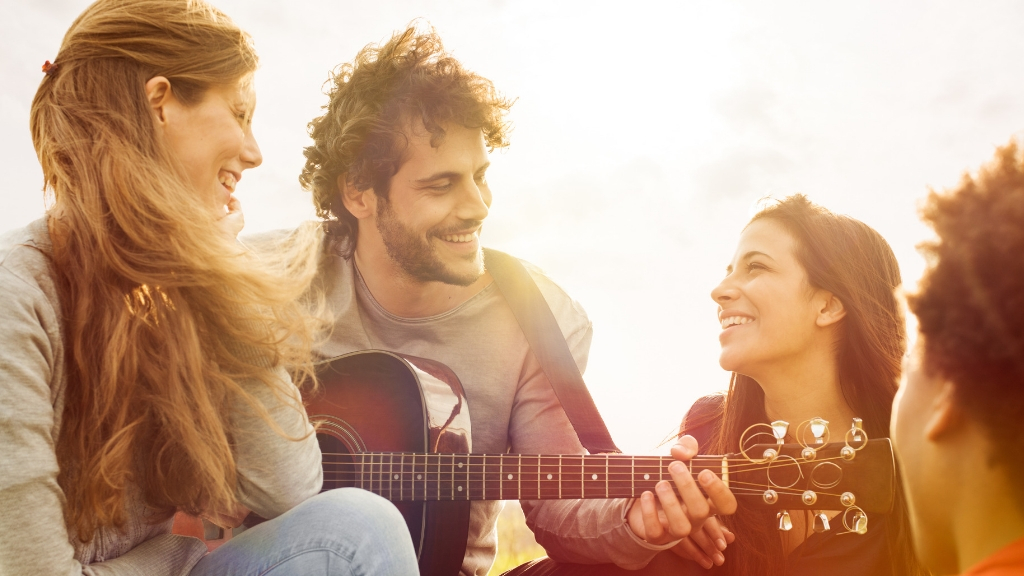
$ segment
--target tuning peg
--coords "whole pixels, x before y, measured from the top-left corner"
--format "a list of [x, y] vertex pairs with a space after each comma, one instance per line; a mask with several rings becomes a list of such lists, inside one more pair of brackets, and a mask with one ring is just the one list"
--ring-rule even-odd
[[810, 428], [816, 444], [823, 444], [823, 437], [827, 430], [828, 421], [818, 417], [810, 420]]
[[863, 423], [863, 419], [854, 417], [852, 421], [852, 426], [851, 431], [853, 435], [853, 441], [858, 442], [862, 441]]
[[788, 431], [789, 422], [781, 420], [776, 420], [771, 423], [771, 427], [778, 444], [784, 444], [784, 439]]
[[830, 526], [828, 516], [824, 513], [820, 513], [815, 515], [813, 519], [813, 529], [815, 533], [822, 533], [830, 530]]
[[766, 489], [763, 494], [763, 499], [767, 504], [771, 505], [775, 504], [778, 500], [778, 495], [776, 491], [772, 489]]
[[781, 531], [789, 531], [793, 528], [792, 520], [787, 510], [783, 510], [777, 514], [778, 528]]
[[868, 527], [868, 518], [866, 513], [860, 512], [855, 512], [853, 520], [853, 524], [854, 532], [861, 535], [866, 534]]

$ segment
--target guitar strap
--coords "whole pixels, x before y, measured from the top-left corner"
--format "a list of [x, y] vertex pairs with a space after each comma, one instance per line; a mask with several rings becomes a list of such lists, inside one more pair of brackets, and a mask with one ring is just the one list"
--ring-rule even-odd
[[517, 258], [496, 250], [484, 249], [485, 266], [510, 307], [543, 371], [547, 377], [582, 445], [592, 454], [621, 452], [614, 443], [599, 413], [552, 312], [535, 282], [521, 262]]

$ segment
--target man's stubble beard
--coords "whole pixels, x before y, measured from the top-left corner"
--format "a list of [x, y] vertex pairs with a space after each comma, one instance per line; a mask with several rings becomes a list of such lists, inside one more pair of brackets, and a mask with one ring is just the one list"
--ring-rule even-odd
[[479, 250], [472, 257], [475, 262], [472, 270], [462, 273], [450, 269], [443, 261], [429, 241], [429, 238], [440, 236], [440, 231], [429, 230], [425, 239], [421, 238], [407, 228], [398, 220], [386, 199], [378, 198], [377, 227], [389, 256], [406, 274], [421, 282], [438, 282], [460, 286], [469, 286], [483, 275], [484, 271], [482, 255]]

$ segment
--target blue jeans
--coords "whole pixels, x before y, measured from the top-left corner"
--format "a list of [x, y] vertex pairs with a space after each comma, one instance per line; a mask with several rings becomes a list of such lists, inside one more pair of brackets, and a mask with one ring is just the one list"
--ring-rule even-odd
[[190, 576], [325, 576], [418, 575], [417, 561], [409, 532], [402, 516], [390, 502], [372, 493], [354, 488], [340, 488], [318, 494], [279, 517], [250, 528], [204, 557], [190, 572]]

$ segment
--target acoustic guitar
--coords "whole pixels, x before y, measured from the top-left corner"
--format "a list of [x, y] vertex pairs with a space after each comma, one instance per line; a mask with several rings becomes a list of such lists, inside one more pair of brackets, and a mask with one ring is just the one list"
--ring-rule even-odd
[[[668, 476], [667, 465], [674, 460], [669, 456], [480, 454], [472, 453], [468, 402], [460, 381], [449, 368], [435, 361], [382, 351], [359, 351], [327, 360], [318, 365], [319, 389], [307, 398], [307, 412], [314, 423], [323, 457], [324, 490], [342, 487], [360, 487], [392, 500], [406, 519], [418, 556], [422, 576], [449, 576], [457, 574], [463, 560], [468, 533], [469, 507], [471, 500], [635, 498]], [[736, 454], [698, 456], [688, 463], [692, 474], [708, 468], [725, 480], [742, 505], [776, 508], [780, 529], [789, 529], [788, 509], [842, 510], [838, 518], [847, 532], [866, 532], [868, 513], [889, 513], [894, 495], [894, 460], [888, 439], [868, 440], [857, 422], [833, 440], [825, 422], [815, 418], [795, 430], [800, 443], [781, 444], [786, 432], [785, 422], [774, 422], [762, 435], [771, 441], [759, 443], [757, 430]], [[815, 529], [830, 529], [827, 515], [814, 516]]]

